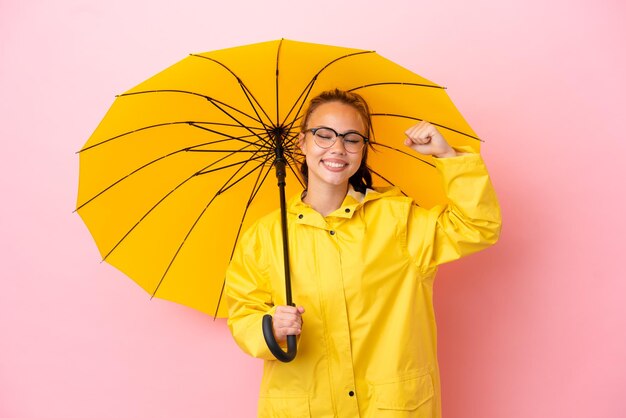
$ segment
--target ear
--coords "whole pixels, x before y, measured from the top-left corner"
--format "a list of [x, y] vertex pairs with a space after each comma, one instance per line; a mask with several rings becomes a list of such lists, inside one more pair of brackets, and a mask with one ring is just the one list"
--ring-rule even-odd
[[301, 150], [304, 155], [306, 155], [304, 144], [305, 136], [306, 135], [302, 132], [300, 132], [298, 136], [298, 146]]

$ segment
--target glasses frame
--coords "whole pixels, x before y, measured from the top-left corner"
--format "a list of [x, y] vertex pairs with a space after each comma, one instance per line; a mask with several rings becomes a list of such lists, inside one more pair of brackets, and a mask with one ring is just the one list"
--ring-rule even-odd
[[[314, 141], [317, 146], [323, 149], [328, 149], [335, 145], [339, 137], [342, 140], [344, 149], [349, 153], [356, 154], [362, 151], [365, 146], [369, 141], [369, 138], [365, 136], [357, 131], [348, 131], [340, 134], [332, 128], [325, 126], [320, 126], [318, 127], [310, 128], [303, 131], [305, 133], [312, 132]], [[363, 140], [362, 147], [357, 151], [349, 151], [346, 147], [345, 136], [349, 134], [354, 134], [360, 136]], [[320, 145], [317, 140], [316, 132], [321, 129], [325, 129], [333, 132], [335, 136], [330, 145], [326, 146]]]

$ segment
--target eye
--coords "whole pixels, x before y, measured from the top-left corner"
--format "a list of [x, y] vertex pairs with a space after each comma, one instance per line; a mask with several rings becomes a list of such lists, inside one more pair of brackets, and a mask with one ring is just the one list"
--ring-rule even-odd
[[353, 144], [357, 144], [361, 142], [363, 140], [361, 136], [357, 134], [347, 134], [344, 138], [345, 142]]
[[335, 136], [334, 132], [328, 129], [318, 129], [315, 133], [316, 136], [323, 139], [328, 140], [332, 140]]

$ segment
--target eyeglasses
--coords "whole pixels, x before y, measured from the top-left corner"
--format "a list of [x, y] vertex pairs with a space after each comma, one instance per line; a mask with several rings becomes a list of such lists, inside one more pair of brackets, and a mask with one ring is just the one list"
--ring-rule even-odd
[[334, 129], [327, 127], [315, 127], [317, 128], [312, 128], [302, 131], [305, 133], [312, 132], [314, 141], [319, 148], [327, 149], [333, 146], [340, 136], [342, 139], [345, 150], [350, 153], [357, 153], [361, 151], [365, 143], [368, 142], [368, 138], [355, 131], [349, 131], [342, 134], [337, 133]]

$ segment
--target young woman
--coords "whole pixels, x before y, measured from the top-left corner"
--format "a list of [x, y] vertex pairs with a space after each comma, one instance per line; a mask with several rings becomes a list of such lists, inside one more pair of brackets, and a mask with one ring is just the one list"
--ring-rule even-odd
[[[357, 94], [335, 90], [322, 93], [311, 101], [303, 119], [299, 143], [306, 160], [302, 168], [307, 184], [305, 192], [291, 200], [288, 206], [288, 221], [293, 299], [298, 306], [285, 306], [280, 217], [278, 211], [261, 219], [242, 236], [226, 276], [226, 299], [229, 305], [229, 326], [237, 343], [248, 354], [265, 360], [258, 410], [260, 417], [440, 417], [439, 373], [436, 356], [436, 330], [432, 300], [433, 279], [438, 265], [477, 251], [495, 243], [500, 231], [500, 210], [484, 164], [479, 154], [460, 154], [450, 146], [433, 125], [423, 121], [407, 130], [404, 145], [419, 153], [434, 156], [450, 203], [447, 207], [421, 208], [395, 188], [374, 191], [366, 164], [371, 126], [368, 104]], [[262, 316], [268, 313], [273, 316], [274, 336], [282, 344], [288, 335], [298, 335], [298, 355], [291, 363], [275, 361], [262, 336]]]

